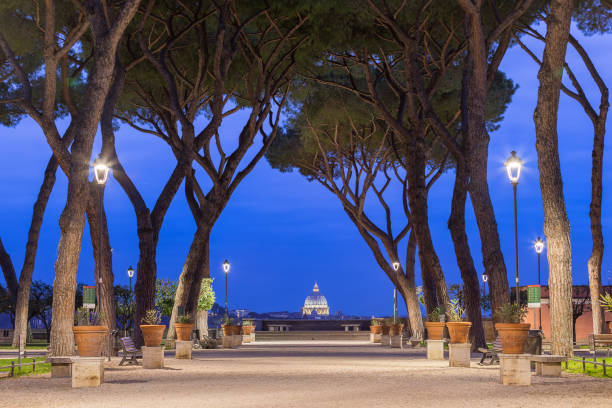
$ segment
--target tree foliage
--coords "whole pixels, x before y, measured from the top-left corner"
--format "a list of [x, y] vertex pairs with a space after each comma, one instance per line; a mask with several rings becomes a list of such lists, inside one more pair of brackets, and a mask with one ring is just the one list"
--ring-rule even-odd
[[213, 306], [215, 302], [216, 296], [212, 286], [213, 280], [212, 278], [203, 278], [200, 290], [200, 295], [198, 299], [198, 304], [197, 306], [199, 311], [209, 311]]
[[172, 312], [177, 285], [176, 282], [168, 278], [168, 279], [156, 279], [155, 300], [155, 305], [157, 309], [158, 309], [162, 316], [170, 316]]

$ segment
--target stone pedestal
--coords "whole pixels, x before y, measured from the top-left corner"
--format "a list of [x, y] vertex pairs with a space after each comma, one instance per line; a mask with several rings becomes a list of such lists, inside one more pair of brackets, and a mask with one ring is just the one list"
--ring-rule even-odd
[[252, 340], [251, 334], [247, 334], [249, 335], [242, 335], [242, 342], [245, 343], [250, 343]]
[[93, 387], [99, 387], [104, 381], [104, 357], [72, 357], [71, 360], [72, 366], [71, 370], [72, 384], [72, 388]]
[[531, 373], [530, 354], [499, 354], [500, 362], [500, 383], [504, 385], [531, 385]]
[[164, 346], [153, 347], [149, 347], [143, 346], [142, 349], [143, 358], [142, 359], [142, 365], [144, 369], [160, 369], [164, 367]]
[[222, 348], [229, 349], [233, 348], [233, 340], [232, 335], [222, 336]]
[[471, 347], [471, 343], [449, 343], [449, 367], [470, 367]]
[[370, 342], [373, 343], [381, 343], [381, 336], [382, 336], [379, 332], [378, 334], [370, 333]]
[[427, 359], [436, 360], [444, 360], [444, 346], [445, 340], [427, 340]]
[[561, 376], [561, 371], [562, 371], [560, 363], [553, 363], [549, 364], [545, 363], [540, 363], [536, 362], [536, 375], [542, 376], [559, 377]]
[[253, 331], [250, 336], [251, 336], [251, 342], [255, 342], [256, 340], [256, 335], [254, 331]]
[[71, 368], [72, 361], [72, 357], [48, 357], [47, 362], [51, 363], [51, 378], [66, 378], [71, 377], [72, 373]]
[[192, 359], [192, 349], [193, 345], [192, 341], [181, 341], [177, 340], [175, 343], [176, 349], [175, 354], [175, 358], [180, 359]]
[[381, 335], [381, 343], [380, 341], [381, 346], [390, 346], [390, 336], [388, 335], [383, 335], [385, 334]]
[[401, 335], [393, 335], [395, 336], [390, 336], [390, 344], [391, 348], [403, 348], [403, 336]]
[[234, 348], [239, 347], [242, 343], [242, 335], [232, 335], [232, 347]]

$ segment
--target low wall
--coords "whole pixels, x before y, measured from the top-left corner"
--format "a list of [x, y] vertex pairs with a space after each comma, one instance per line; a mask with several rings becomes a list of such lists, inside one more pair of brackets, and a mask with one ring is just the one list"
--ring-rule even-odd
[[327, 341], [352, 341], [369, 341], [369, 331], [355, 332], [333, 331], [294, 331], [282, 332], [256, 331], [256, 342], [269, 341], [306, 341], [310, 340]]

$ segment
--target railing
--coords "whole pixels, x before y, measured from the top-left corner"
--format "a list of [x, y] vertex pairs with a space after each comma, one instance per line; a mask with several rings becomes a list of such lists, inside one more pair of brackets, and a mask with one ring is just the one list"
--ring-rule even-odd
[[[15, 368], [17, 367], [21, 372], [21, 368], [25, 366], [32, 366], [32, 372], [36, 372], [36, 362], [35, 356], [33, 360], [31, 363], [22, 363], [20, 360], [16, 365], [14, 360], [10, 363], [12, 364], [8, 366], [4, 366], [0, 367], [0, 370], [6, 369], [10, 369], [10, 371], [8, 371], [8, 377], [12, 377], [14, 376]], [[41, 364], [40, 360], [38, 363]], [[1, 372], [0, 372], [1, 375], [3, 373]]]
[[581, 361], [582, 365], [583, 372], [586, 372], [586, 364], [590, 364], [594, 366], [594, 368], [597, 368], [597, 366], [601, 366], [603, 369], [603, 375], [607, 377], [606, 368], [607, 367], [612, 369], [612, 365], [608, 364], [606, 364], [606, 360], [604, 359], [600, 361], [602, 362], [598, 362], [596, 358], [592, 361], [590, 361], [586, 360], [586, 357], [581, 357], [581, 359], [573, 358], [568, 358], [565, 362], [565, 368], [568, 369], [568, 361], [575, 361], [580, 363]]

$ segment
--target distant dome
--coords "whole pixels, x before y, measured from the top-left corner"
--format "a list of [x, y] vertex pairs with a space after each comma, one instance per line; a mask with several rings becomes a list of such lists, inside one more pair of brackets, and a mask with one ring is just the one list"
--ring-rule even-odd
[[306, 297], [304, 304], [302, 308], [302, 315], [312, 315], [313, 313], [317, 315], [322, 315], [329, 316], [329, 307], [326, 298], [319, 291], [317, 283], [315, 283], [312, 293]]

